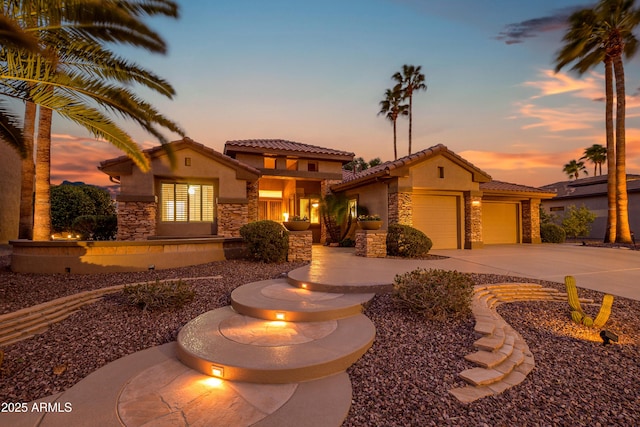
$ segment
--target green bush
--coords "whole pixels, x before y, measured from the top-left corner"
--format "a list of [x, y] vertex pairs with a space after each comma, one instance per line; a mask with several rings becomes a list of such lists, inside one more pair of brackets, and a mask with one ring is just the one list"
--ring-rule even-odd
[[83, 240], [114, 240], [117, 233], [117, 215], [83, 215], [75, 218], [72, 224], [72, 230], [76, 233], [81, 235]]
[[161, 282], [157, 279], [156, 282], [144, 284], [128, 286], [124, 287], [123, 292], [128, 302], [140, 308], [144, 311], [149, 310], [150, 311], [168, 309], [176, 309], [180, 308], [187, 303], [193, 300], [195, 294], [190, 285], [180, 280], [176, 281], [167, 281]]
[[340, 247], [355, 247], [356, 243], [354, 239], [348, 238], [344, 238], [339, 244]]
[[393, 294], [394, 300], [429, 319], [440, 320], [465, 317], [471, 313], [471, 301], [473, 293], [473, 282], [470, 275], [452, 271], [419, 268], [410, 272], [395, 277]]
[[566, 239], [566, 233], [564, 229], [560, 226], [556, 224], [552, 223], [549, 223], [541, 225], [540, 230], [541, 238], [542, 242], [549, 243], [564, 243]]
[[250, 259], [267, 263], [274, 262], [281, 262], [286, 261], [288, 250], [288, 231], [280, 224], [274, 221], [267, 220], [263, 220], [246, 224], [240, 228], [240, 234], [246, 242], [248, 255]]
[[432, 246], [432, 241], [422, 232], [410, 226], [397, 224], [391, 224], [388, 228], [387, 241], [386, 239], [387, 249], [387, 255], [392, 256], [397, 256], [410, 258], [423, 256], [428, 253]]

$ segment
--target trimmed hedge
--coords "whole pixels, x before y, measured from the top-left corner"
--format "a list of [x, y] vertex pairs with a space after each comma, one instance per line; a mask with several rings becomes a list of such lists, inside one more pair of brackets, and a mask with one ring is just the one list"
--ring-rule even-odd
[[247, 244], [247, 250], [249, 259], [267, 263], [280, 262], [284, 262], [287, 258], [289, 242], [288, 241], [288, 232], [281, 224], [274, 221], [267, 220], [263, 220], [246, 224], [240, 228], [240, 233]]
[[540, 228], [541, 240], [545, 243], [564, 243], [566, 239], [566, 233], [564, 229], [560, 226], [551, 222], [546, 224], [542, 224]]
[[420, 257], [426, 255], [432, 247], [432, 241], [421, 231], [406, 225], [396, 224], [392, 224], [388, 226], [387, 235], [387, 255], [392, 256], [397, 256], [409, 258]]

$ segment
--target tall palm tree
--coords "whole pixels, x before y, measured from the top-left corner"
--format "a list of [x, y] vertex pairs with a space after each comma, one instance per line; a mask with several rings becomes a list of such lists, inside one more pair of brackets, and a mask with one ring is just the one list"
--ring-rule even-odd
[[[157, 124], [181, 135], [185, 134], [176, 124], [165, 118], [150, 105], [137, 97], [126, 85], [133, 82], [141, 84], [170, 98], [174, 95], [173, 89], [167, 82], [134, 64], [121, 59], [102, 46], [103, 42], [125, 43], [162, 53], [166, 52], [166, 45], [158, 35], [141, 22], [141, 18], [158, 14], [177, 17], [177, 6], [170, 0], [114, 1], [97, 2], [78, 0], [60, 0], [34, 4], [27, 0], [12, 10], [17, 12], [17, 17], [37, 16], [36, 24], [23, 18], [24, 31], [38, 34], [40, 42], [47, 50], [49, 56], [26, 54], [18, 50], [8, 50], [0, 61], [3, 65], [1, 93], [31, 101], [41, 106], [39, 129], [51, 129], [47, 122], [52, 109], [86, 128], [95, 135], [108, 141], [128, 154], [142, 170], [148, 170], [148, 162], [130, 136], [98, 109], [94, 105], [133, 120], [163, 143], [168, 142], [154, 126]], [[48, 239], [50, 234], [48, 206], [49, 168], [49, 154], [43, 155], [50, 148], [50, 130], [46, 134], [39, 131], [37, 163], [46, 162], [47, 172], [39, 164], [36, 185], [37, 212], [34, 221], [37, 225], [34, 239]], [[28, 192], [28, 184], [23, 186], [25, 197]]]
[[574, 178], [577, 180], [579, 177], [579, 172], [583, 172], [584, 175], [588, 175], [584, 162], [580, 161], [576, 161], [575, 159], [564, 165], [563, 170], [570, 178]]
[[579, 160], [588, 160], [594, 164], [594, 176], [598, 175], [602, 175], [602, 165], [607, 159], [607, 148], [599, 144], [593, 144], [592, 146], [585, 149], [584, 154]]
[[401, 116], [407, 116], [409, 113], [409, 106], [405, 104], [402, 104], [403, 98], [403, 93], [400, 85], [398, 84], [392, 89], [387, 89], [385, 92], [385, 98], [379, 103], [381, 108], [378, 115], [384, 115], [387, 119], [393, 123], [393, 136], [394, 160], [398, 159], [397, 152], [397, 119]]
[[[594, 9], [586, 9], [575, 12], [569, 19], [569, 27], [563, 39], [565, 44], [556, 54], [556, 72], [570, 63], [574, 62], [572, 69], [581, 74], [603, 62], [605, 66], [606, 110], [605, 115], [607, 150], [608, 184], [608, 215], [605, 242], [619, 241], [631, 242], [628, 220], [625, 157], [625, 104], [624, 71], [622, 63], [622, 56], [629, 58], [636, 53], [638, 41], [631, 32], [640, 21], [638, 11], [633, 8], [634, 0], [602, 0]], [[616, 125], [614, 142], [613, 109], [614, 96], [613, 85], [614, 73], [616, 81]]]
[[397, 72], [391, 77], [400, 84], [402, 89], [404, 99], [409, 99], [409, 127], [408, 150], [408, 154], [411, 155], [412, 151], [412, 101], [414, 92], [423, 90], [427, 91], [427, 86], [425, 82], [425, 75], [421, 73], [421, 66], [408, 65], [404, 64], [402, 68], [402, 72]]

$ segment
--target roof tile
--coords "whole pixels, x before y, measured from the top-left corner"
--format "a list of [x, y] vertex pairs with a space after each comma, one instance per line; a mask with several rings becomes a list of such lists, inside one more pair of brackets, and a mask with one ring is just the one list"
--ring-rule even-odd
[[250, 139], [248, 140], [232, 140], [226, 142], [224, 152], [227, 153], [230, 147], [238, 147], [253, 148], [269, 150], [288, 151], [313, 154], [318, 154], [344, 156], [353, 157], [355, 154], [351, 152], [343, 151], [296, 142], [279, 139]]

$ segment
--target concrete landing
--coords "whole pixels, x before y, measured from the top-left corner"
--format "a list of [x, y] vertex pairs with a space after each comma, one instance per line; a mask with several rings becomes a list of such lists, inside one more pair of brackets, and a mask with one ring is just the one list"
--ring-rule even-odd
[[344, 318], [362, 313], [362, 305], [374, 297], [372, 293], [343, 294], [339, 293], [317, 292], [291, 286], [284, 278], [251, 283], [237, 288], [231, 293], [231, 305], [236, 312], [259, 319], [276, 320], [283, 320], [297, 322], [312, 322]]

